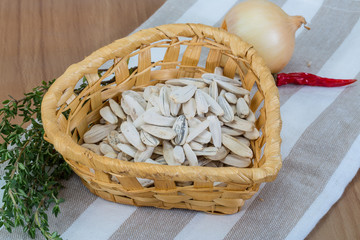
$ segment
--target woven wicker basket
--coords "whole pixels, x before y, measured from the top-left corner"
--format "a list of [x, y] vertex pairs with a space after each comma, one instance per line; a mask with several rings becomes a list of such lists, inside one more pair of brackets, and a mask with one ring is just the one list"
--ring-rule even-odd
[[[98, 50], [80, 62], [69, 67], [63, 75], [57, 79], [43, 99], [42, 106], [42, 118], [46, 134], [46, 139], [54, 145], [74, 171], [81, 178], [84, 185], [93, 193], [109, 201], [138, 206], [152, 206], [165, 209], [182, 208], [220, 214], [232, 214], [238, 212], [246, 199], [251, 198], [259, 188], [260, 183], [274, 180], [281, 167], [280, 147], [281, 143], [280, 135], [281, 125], [278, 91], [274, 83], [273, 77], [261, 58], [256, 53], [252, 46], [244, 42], [238, 37], [220, 29], [198, 24], [171, 24], [140, 31]], [[98, 155], [80, 146], [83, 142], [82, 137], [92, 124], [99, 122], [100, 118], [99, 109], [108, 104], [107, 99], [120, 100], [121, 92], [132, 88], [137, 89], [169, 79], [183, 77], [199, 77], [206, 72], [213, 72], [216, 66], [224, 67], [224, 76], [233, 77], [237, 73], [241, 76], [244, 88], [253, 92], [250, 108], [258, 115], [255, 125], [261, 134], [259, 139], [250, 143], [254, 153], [254, 163], [248, 168], [224, 167], [220, 168], [156, 165], [145, 163], [136, 163], [113, 159]], [[79, 93], [73, 89], [85, 75], [88, 86]], [[135, 177], [155, 180], [153, 186], [144, 188]], [[97, 71], [108, 60], [113, 60], [113, 65], [101, 76]], [[161, 60], [151, 59], [152, 52], [164, 49], [164, 55]], [[131, 72], [128, 65], [129, 59], [138, 61], [136, 70]], [[187, 182], [187, 186], [180, 187], [182, 182]], [[214, 182], [221, 182], [222, 184], [214, 186]], [[206, 63], [201, 65], [201, 59]], [[113, 81], [107, 81], [112, 76]]]

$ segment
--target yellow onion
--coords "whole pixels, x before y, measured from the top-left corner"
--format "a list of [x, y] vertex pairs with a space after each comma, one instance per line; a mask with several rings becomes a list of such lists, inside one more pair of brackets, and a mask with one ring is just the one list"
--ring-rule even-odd
[[231, 9], [225, 16], [222, 26], [227, 31], [238, 35], [245, 41], [253, 45], [257, 52], [262, 56], [272, 73], [276, 73], [282, 70], [290, 60], [293, 53], [295, 42], [295, 33], [299, 27], [306, 24], [304, 17], [300, 16], [288, 16], [280, 7], [273, 3], [266, 0], [250, 0], [238, 4]]

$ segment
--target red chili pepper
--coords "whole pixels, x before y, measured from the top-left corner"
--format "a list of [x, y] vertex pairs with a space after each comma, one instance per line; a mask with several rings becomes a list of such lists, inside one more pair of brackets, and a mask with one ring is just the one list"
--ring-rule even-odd
[[343, 86], [348, 85], [355, 82], [357, 80], [355, 79], [335, 79], [320, 77], [313, 74], [301, 72], [297, 72], [299, 73], [280, 73], [276, 75], [275, 76], [277, 86], [285, 85], [288, 84], [307, 85], [314, 86], [335, 87]]

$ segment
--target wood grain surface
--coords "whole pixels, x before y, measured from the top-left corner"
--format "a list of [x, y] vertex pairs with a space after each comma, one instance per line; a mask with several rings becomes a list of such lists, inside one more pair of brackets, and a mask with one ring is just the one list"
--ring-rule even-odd
[[[64, 0], [0, 0], [0, 54], [1, 58], [0, 67], [0, 101], [5, 100], [10, 95], [16, 98], [21, 97], [24, 92], [29, 91], [34, 87], [40, 85], [41, 81], [55, 78], [62, 74], [68, 66], [81, 60], [95, 50], [101, 47], [127, 35], [149, 17], [163, 4], [164, 0], [78, 0], [74, 1]], [[360, 239], [360, 173], [358, 173], [341, 198], [318, 224], [308, 237], [308, 239]]]
[[9, 94], [16, 98], [21, 96], [24, 91], [28, 91], [40, 84], [43, 80], [48, 81], [61, 75], [69, 65], [80, 61], [97, 49], [127, 35], [148, 18], [163, 4], [164, 0], [72, 0], [0, 0], [0, 52], [1, 60], [0, 67], [1, 77], [0, 100], [4, 100]]
[[358, 171], [357, 175], [347, 187], [344, 193], [341, 198], [329, 211], [319, 222], [312, 232], [308, 235], [307, 240], [318, 240], [322, 239], [331, 240], [342, 240], [346, 239], [351, 240], [360, 240], [360, 171]]

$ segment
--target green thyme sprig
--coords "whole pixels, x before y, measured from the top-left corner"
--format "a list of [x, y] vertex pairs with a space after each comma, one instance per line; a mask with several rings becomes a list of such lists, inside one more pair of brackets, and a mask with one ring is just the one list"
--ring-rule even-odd
[[[44, 139], [44, 131], [41, 119], [41, 103], [44, 95], [55, 80], [47, 82], [43, 81], [41, 86], [34, 88], [33, 91], [25, 94], [24, 98], [17, 100], [10, 96], [9, 100], [4, 101], [0, 113], [1, 120], [0, 127], [0, 164], [5, 164], [5, 174], [1, 177], [5, 182], [2, 203], [0, 210], [0, 227], [4, 226], [10, 233], [13, 229], [22, 225], [24, 232], [28, 233], [31, 238], [35, 238], [37, 230], [47, 239], [61, 239], [57, 232], [50, 233], [48, 221], [47, 210], [52, 206], [52, 212], [56, 217], [60, 211], [59, 204], [65, 200], [57, 196], [62, 186], [60, 180], [68, 179], [72, 173], [70, 168], [53, 146]], [[74, 89], [74, 93], [78, 94], [88, 85], [85, 76], [82, 82], [78, 88]], [[115, 76], [107, 81], [103, 81], [100, 85], [104, 86], [115, 82]], [[129, 68], [129, 74], [133, 73], [138, 67]], [[99, 77], [108, 70], [98, 70]]]
[[54, 81], [48, 83], [43, 82], [41, 86], [34, 88], [33, 91], [25, 94], [24, 98], [17, 100], [11, 97], [2, 103], [3, 105], [0, 111], [1, 122], [0, 125], [0, 148], [1, 164], [6, 164], [5, 173], [2, 177], [5, 182], [2, 202], [3, 202], [0, 212], [0, 227], [4, 226], [10, 233], [14, 227], [22, 226], [23, 230], [29, 234], [31, 238], [35, 238], [38, 229], [46, 239], [61, 239], [57, 232], [50, 233], [49, 229], [48, 218], [46, 211], [52, 206], [52, 212], [56, 217], [60, 211], [59, 204], [65, 200], [57, 197], [61, 186], [60, 180], [69, 178], [71, 171], [69, 167], [65, 162], [60, 154], [55, 151], [54, 146], [44, 140], [44, 131], [41, 119], [41, 102], [45, 93]]

